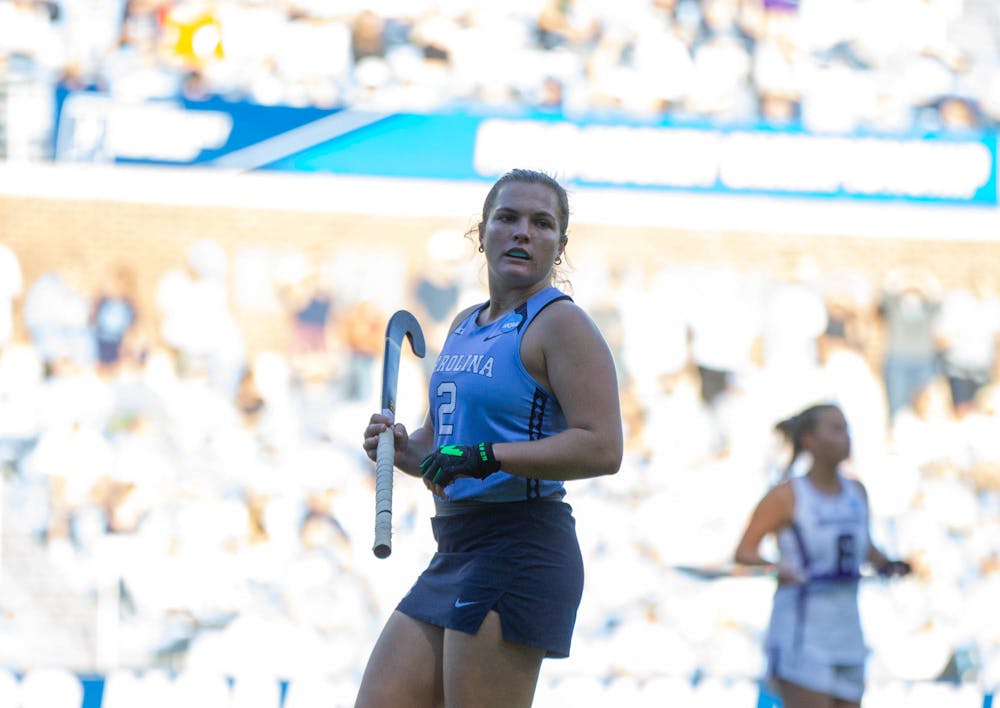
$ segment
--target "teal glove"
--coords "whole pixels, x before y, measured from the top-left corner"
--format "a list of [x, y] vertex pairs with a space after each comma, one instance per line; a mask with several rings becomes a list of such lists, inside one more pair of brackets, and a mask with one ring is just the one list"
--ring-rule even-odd
[[456, 477], [460, 475], [482, 479], [499, 470], [501, 465], [494, 455], [492, 443], [480, 443], [476, 445], [445, 445], [426, 456], [421, 462], [419, 468], [423, 478], [444, 488], [452, 483]]

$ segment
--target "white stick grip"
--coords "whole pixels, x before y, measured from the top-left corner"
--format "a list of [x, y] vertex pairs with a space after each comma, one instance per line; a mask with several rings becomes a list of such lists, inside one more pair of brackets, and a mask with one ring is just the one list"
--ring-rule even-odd
[[375, 520], [375, 542], [373, 550], [378, 559], [387, 557], [391, 554], [392, 500], [394, 461], [395, 454], [393, 430], [390, 428], [379, 434], [376, 457]]

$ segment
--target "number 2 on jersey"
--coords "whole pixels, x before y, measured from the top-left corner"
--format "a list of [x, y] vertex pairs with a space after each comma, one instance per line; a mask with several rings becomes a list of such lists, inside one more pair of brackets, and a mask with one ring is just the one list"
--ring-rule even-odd
[[442, 401], [438, 405], [436, 409], [436, 434], [439, 436], [449, 436], [453, 434], [453, 425], [449, 422], [451, 414], [454, 412], [457, 406], [457, 386], [455, 382], [451, 381], [446, 381], [439, 384], [435, 392], [438, 399]]

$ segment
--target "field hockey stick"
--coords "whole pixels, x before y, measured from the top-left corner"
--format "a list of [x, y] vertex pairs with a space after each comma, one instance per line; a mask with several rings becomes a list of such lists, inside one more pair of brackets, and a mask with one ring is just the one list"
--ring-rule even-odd
[[[671, 567], [675, 570], [698, 580], [712, 580], [722, 578], [766, 577], [777, 578], [778, 572], [776, 567], [772, 565], [749, 565], [733, 563], [723, 563], [719, 564], [699, 566], [695, 565], [675, 565]], [[837, 582], [876, 579], [887, 579], [894, 576], [889, 573], [879, 572], [866, 566], [857, 574], [846, 574], [816, 575], [810, 576], [806, 582], [812, 583]]]
[[777, 570], [772, 566], [745, 565], [732, 563], [723, 563], [710, 565], [676, 565], [670, 566], [675, 570], [690, 577], [701, 580], [712, 580], [722, 578], [749, 577], [777, 577]]
[[[400, 355], [404, 336], [408, 339], [415, 356], [422, 358], [425, 354], [425, 343], [421, 328], [415, 317], [407, 310], [399, 310], [393, 314], [387, 325], [383, 363], [381, 401], [382, 413], [394, 422]], [[395, 450], [393, 430], [391, 424], [379, 437], [376, 451], [375, 536], [373, 551], [377, 558], [387, 558], [391, 553], [392, 496]]]

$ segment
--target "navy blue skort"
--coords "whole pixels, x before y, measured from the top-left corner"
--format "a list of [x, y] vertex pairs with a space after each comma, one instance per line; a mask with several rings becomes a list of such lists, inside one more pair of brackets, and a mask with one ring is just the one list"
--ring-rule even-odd
[[499, 613], [504, 640], [544, 649], [548, 657], [563, 658], [569, 655], [571, 640], [583, 587], [583, 563], [570, 505], [560, 501], [531, 500], [522, 502], [492, 503], [453, 515], [436, 516], [431, 519], [437, 550], [426, 569], [397, 607], [399, 611], [415, 619], [449, 629], [475, 634], [491, 608]]

